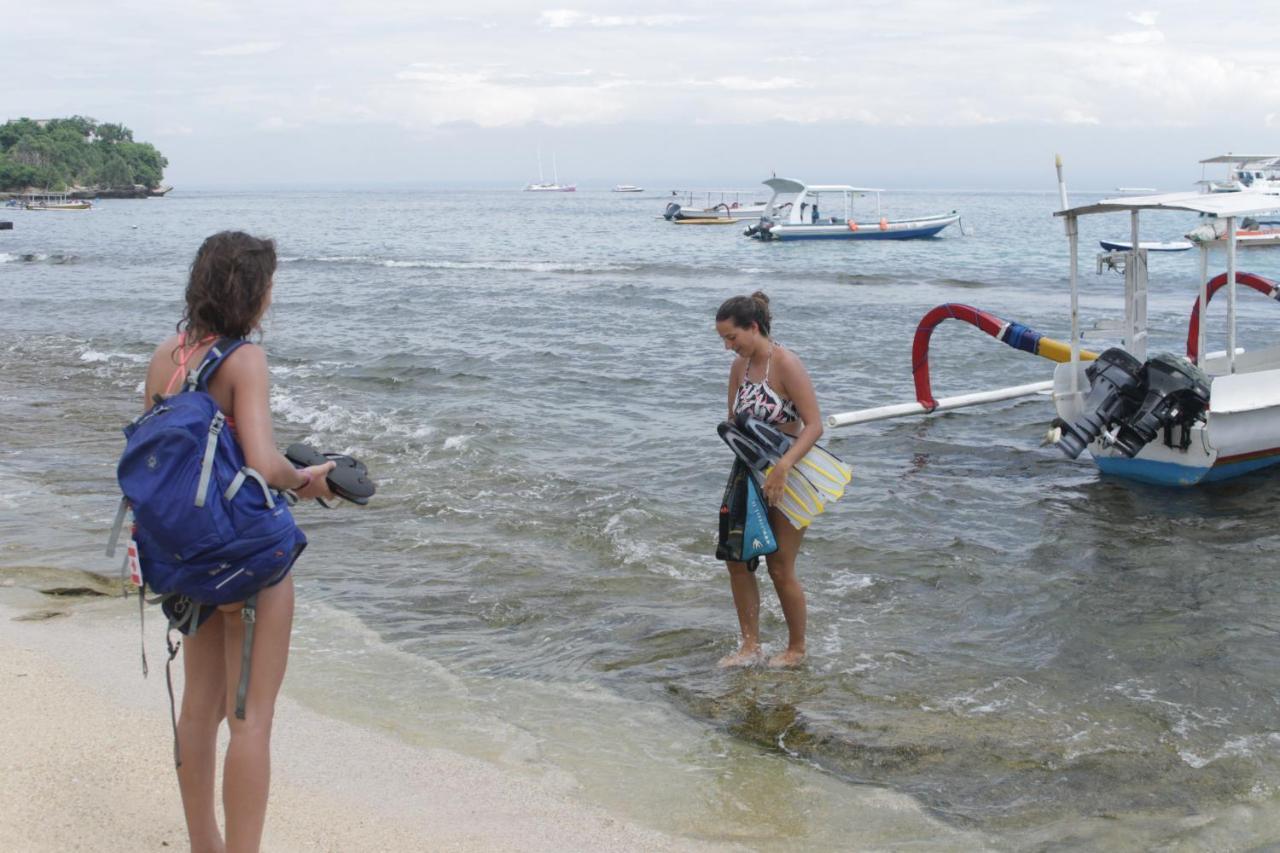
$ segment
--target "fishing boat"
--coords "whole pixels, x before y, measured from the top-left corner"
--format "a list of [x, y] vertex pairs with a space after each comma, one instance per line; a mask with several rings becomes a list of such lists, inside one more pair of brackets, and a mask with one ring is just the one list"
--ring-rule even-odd
[[757, 193], [751, 190], [723, 189], [701, 190], [671, 190], [672, 200], [668, 202], [661, 216], [665, 219], [682, 225], [691, 220], [691, 224], [723, 224], [758, 219], [765, 211], [765, 201], [752, 199]]
[[[757, 223], [747, 228], [744, 235], [763, 241], [806, 239], [880, 240], [930, 239], [947, 227], [960, 222], [960, 214], [954, 210], [947, 213], [907, 219], [888, 219], [881, 211], [880, 195], [884, 190], [843, 185], [808, 185], [792, 179], [772, 178], [763, 182], [773, 193]], [[874, 195], [875, 213], [873, 218], [859, 222], [852, 211], [854, 199]], [[832, 195], [839, 197], [840, 215], [825, 215], [833, 203], [829, 200]], [[829, 198], [825, 201], [821, 198], [824, 194]]]
[[68, 193], [48, 192], [50, 193], [25, 193], [22, 197], [22, 207], [29, 211], [73, 211], [88, 210], [92, 208], [92, 203], [87, 200], [73, 200]]
[[613, 187], [611, 191], [615, 193], [634, 193], [643, 192], [644, 188], [638, 186], [626, 184], [618, 184]]
[[[1201, 160], [1202, 170], [1202, 179], [1197, 182], [1203, 192], [1213, 193], [1238, 192], [1248, 190], [1265, 193], [1280, 194], [1280, 155], [1239, 155], [1227, 154]], [[1226, 178], [1212, 179], [1204, 177], [1205, 165], [1223, 164], [1228, 166]]]
[[555, 156], [553, 153], [553, 182], [546, 182], [544, 177], [540, 149], [538, 155], [538, 164], [539, 178], [538, 182], [527, 184], [523, 190], [527, 192], [576, 192], [576, 184], [560, 185], [558, 181], [558, 173]]
[[[1026, 326], [967, 305], [943, 304], [928, 312], [916, 329], [911, 356], [916, 401], [832, 415], [827, 424], [839, 427], [914, 414], [933, 413], [1033, 395], [1051, 395], [1057, 413], [1048, 439], [1072, 460], [1087, 451], [1102, 473], [1155, 484], [1184, 486], [1223, 480], [1280, 463], [1280, 342], [1250, 352], [1237, 345], [1237, 295], [1242, 287], [1280, 301], [1280, 285], [1236, 268], [1238, 221], [1273, 208], [1275, 197], [1253, 191], [1213, 194], [1195, 192], [1112, 198], [1069, 209], [1061, 184], [1063, 217], [1070, 247], [1068, 341], [1054, 340]], [[1160, 211], [1194, 212], [1223, 221], [1227, 232], [1225, 272], [1209, 277], [1209, 248], [1201, 246], [1199, 294], [1190, 307], [1184, 353], [1148, 354], [1148, 252], [1139, 239], [1140, 215]], [[1058, 362], [1051, 380], [936, 399], [929, 378], [929, 344], [935, 328], [948, 318], [966, 322], [1010, 346]], [[1119, 331], [1119, 343], [1098, 353], [1082, 349], [1079, 309], [1079, 218], [1102, 214], [1128, 214], [1133, 248], [1099, 256], [1099, 270], [1108, 267], [1123, 271], [1125, 312], [1119, 322], [1101, 320], [1095, 328]], [[1210, 300], [1224, 289], [1227, 302], [1224, 348], [1210, 352], [1207, 325], [1201, 321]]]

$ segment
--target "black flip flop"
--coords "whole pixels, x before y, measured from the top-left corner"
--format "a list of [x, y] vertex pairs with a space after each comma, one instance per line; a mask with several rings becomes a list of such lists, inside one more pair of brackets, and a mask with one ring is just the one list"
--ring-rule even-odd
[[335, 495], [358, 505], [366, 505], [376, 491], [376, 484], [369, 478], [367, 467], [356, 459], [342, 454], [323, 453], [304, 443], [296, 443], [289, 446], [284, 454], [289, 461], [300, 468], [323, 464], [330, 461], [335, 462], [335, 467], [326, 477], [329, 488]]

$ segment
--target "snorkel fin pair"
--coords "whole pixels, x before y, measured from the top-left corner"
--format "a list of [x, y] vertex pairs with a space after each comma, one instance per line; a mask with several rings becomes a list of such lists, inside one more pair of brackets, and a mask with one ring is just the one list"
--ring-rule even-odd
[[[782, 497], [776, 506], [796, 529], [805, 529], [816, 516], [825, 511], [826, 504], [839, 499], [852, 478], [852, 468], [824, 448], [816, 445], [788, 472]], [[742, 413], [732, 422], [723, 422], [718, 427], [718, 433], [738, 458], [762, 481], [791, 446], [794, 439], [771, 425]]]
[[376, 493], [376, 485], [369, 477], [367, 467], [362, 463], [347, 455], [328, 453], [323, 453], [304, 443], [296, 443], [289, 446], [283, 455], [299, 469], [333, 461], [336, 467], [327, 474], [326, 481], [333, 494], [358, 505], [367, 505], [370, 498]]

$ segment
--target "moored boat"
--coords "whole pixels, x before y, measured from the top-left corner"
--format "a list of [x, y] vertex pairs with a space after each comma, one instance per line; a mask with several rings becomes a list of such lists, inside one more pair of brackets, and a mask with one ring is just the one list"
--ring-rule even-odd
[[613, 187], [611, 191], [617, 193], [635, 193], [645, 191], [642, 187], [626, 184], [618, 184]]
[[[1180, 241], [1140, 241], [1140, 247], [1150, 252], [1162, 252], [1166, 253], [1188, 251], [1194, 247], [1190, 241], [1182, 240]], [[1101, 248], [1107, 251], [1129, 251], [1132, 247], [1132, 243], [1128, 241], [1114, 240], [1100, 240], [1099, 243]]]
[[[1201, 160], [1202, 170], [1202, 179], [1197, 182], [1203, 192], [1212, 193], [1236, 192], [1249, 190], [1263, 193], [1280, 194], [1280, 155], [1239, 155], [1227, 154]], [[1204, 166], [1216, 164], [1228, 165], [1227, 176], [1221, 179], [1212, 179], [1204, 177]]]
[[[855, 187], [846, 185], [808, 185], [792, 179], [772, 178], [763, 182], [773, 193], [757, 223], [746, 229], [745, 235], [763, 241], [807, 239], [878, 240], [930, 239], [947, 227], [960, 222], [960, 214], [956, 211], [907, 219], [888, 219], [881, 211], [880, 199], [881, 189]], [[860, 222], [856, 219], [852, 209], [854, 199], [874, 195], [876, 208], [874, 217]], [[821, 200], [824, 193], [829, 199], [832, 195], [839, 197], [839, 215], [824, 215], [834, 202]]]
[[22, 207], [29, 211], [78, 211], [91, 209], [93, 205], [89, 200], [73, 200], [67, 192], [51, 192], [49, 193], [25, 193], [22, 197]]
[[765, 201], [753, 200], [754, 191], [728, 189], [713, 189], [709, 190], [672, 190], [672, 200], [668, 202], [662, 216], [666, 220], [676, 222], [695, 219], [701, 224], [714, 220], [721, 222], [734, 222], [758, 219], [765, 209]]
[[[1028, 327], [967, 305], [943, 304], [927, 313], [917, 328], [911, 355], [916, 401], [833, 415], [827, 424], [837, 427], [920, 413], [926, 414], [1027, 396], [1051, 394], [1057, 415], [1049, 438], [1072, 460], [1087, 450], [1102, 473], [1162, 485], [1189, 485], [1223, 480], [1280, 463], [1280, 342], [1250, 352], [1237, 345], [1237, 290], [1241, 286], [1280, 301], [1280, 285], [1236, 269], [1237, 222], [1272, 209], [1275, 197], [1252, 191], [1219, 194], [1183, 193], [1113, 198], [1068, 209], [1062, 187], [1063, 216], [1070, 245], [1069, 296], [1070, 334], [1066, 342], [1051, 339]], [[1148, 354], [1148, 253], [1138, 236], [1140, 214], [1149, 211], [1196, 212], [1225, 222], [1226, 271], [1209, 278], [1210, 247], [1201, 245], [1199, 293], [1188, 314], [1185, 353]], [[934, 329], [948, 318], [967, 322], [1012, 347], [1058, 362], [1051, 380], [934, 399], [929, 376], [929, 345]], [[1127, 213], [1131, 226], [1130, 250], [1106, 255], [1124, 275], [1124, 313], [1119, 322], [1100, 321], [1094, 329], [1119, 331], [1118, 344], [1097, 353], [1082, 349], [1079, 309], [1079, 217], [1110, 213]], [[1225, 347], [1209, 352], [1206, 324], [1201, 322], [1211, 298], [1226, 289]]]
[[558, 172], [555, 155], [553, 153], [553, 182], [546, 182], [543, 173], [541, 157], [539, 148], [538, 158], [539, 181], [528, 184], [522, 189], [527, 192], [576, 192], [576, 185], [570, 184], [561, 186], [558, 181]]

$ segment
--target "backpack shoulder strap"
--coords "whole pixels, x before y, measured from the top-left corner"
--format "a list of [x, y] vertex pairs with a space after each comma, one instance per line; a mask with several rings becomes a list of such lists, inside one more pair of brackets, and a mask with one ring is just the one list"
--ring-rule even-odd
[[247, 342], [243, 339], [223, 338], [215, 342], [205, 355], [199, 366], [190, 373], [184, 387], [186, 391], [196, 390], [201, 391], [207, 391], [209, 382], [227, 356]]

